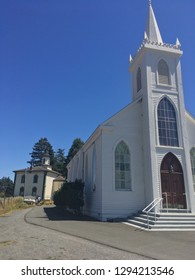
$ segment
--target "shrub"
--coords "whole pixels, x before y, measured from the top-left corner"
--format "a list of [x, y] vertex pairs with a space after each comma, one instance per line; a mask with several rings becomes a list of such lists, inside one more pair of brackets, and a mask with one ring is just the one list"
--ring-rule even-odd
[[55, 192], [53, 197], [54, 203], [56, 206], [60, 206], [71, 209], [72, 210], [76, 213], [80, 213], [80, 209], [84, 204], [83, 194], [84, 184], [81, 180], [77, 180], [74, 182], [65, 182], [59, 190]]

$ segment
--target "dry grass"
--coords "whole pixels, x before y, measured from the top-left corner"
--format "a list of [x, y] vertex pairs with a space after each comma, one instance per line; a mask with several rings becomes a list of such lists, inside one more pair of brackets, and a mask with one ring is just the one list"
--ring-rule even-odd
[[0, 215], [3, 215], [11, 211], [17, 210], [20, 209], [24, 209], [29, 207], [29, 205], [27, 205], [27, 204], [23, 202], [23, 198], [21, 197], [14, 197], [10, 198], [6, 198], [4, 201], [4, 199], [0, 200]]

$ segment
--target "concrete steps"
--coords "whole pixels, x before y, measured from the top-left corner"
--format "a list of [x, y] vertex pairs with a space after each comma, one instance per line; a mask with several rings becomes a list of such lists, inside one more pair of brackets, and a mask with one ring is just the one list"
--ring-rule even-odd
[[149, 216], [149, 221], [147, 218], [147, 214], [143, 213], [141, 213], [132, 217], [127, 219], [126, 223], [130, 225], [138, 227], [145, 230], [175, 230], [195, 230], [195, 215], [190, 213], [183, 213], [179, 212], [177, 213], [160, 213], [156, 215], [156, 218], [154, 213], [150, 213]]

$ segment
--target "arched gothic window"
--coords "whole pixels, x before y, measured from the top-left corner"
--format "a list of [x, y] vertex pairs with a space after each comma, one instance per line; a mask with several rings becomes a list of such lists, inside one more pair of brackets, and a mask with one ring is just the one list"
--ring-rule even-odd
[[169, 69], [167, 63], [162, 59], [161, 59], [158, 64], [158, 73], [159, 83], [161, 84], [168, 85], [170, 84]]
[[137, 78], [136, 76], [137, 80], [137, 92], [139, 92], [141, 90], [142, 86], [142, 82], [141, 71], [140, 66], [137, 71]]
[[195, 190], [195, 147], [193, 147], [190, 151], [191, 165], [193, 179], [194, 192]]
[[121, 141], [117, 146], [115, 150], [115, 189], [118, 190], [131, 190], [131, 177], [130, 158], [130, 154], [129, 149], [127, 145], [124, 141]]
[[178, 147], [179, 145], [178, 135], [177, 126], [176, 113], [174, 108], [171, 102], [165, 97], [160, 102], [158, 106], [158, 123], [159, 141], [160, 145], [165, 146], [173, 146]]
[[33, 183], [38, 183], [38, 175], [34, 175], [33, 179]]

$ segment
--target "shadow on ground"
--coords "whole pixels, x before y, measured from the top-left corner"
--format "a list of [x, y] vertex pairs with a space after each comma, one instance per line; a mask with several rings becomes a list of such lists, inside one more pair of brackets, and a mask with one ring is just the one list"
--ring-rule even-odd
[[71, 213], [66, 210], [62, 208], [57, 207], [53, 206], [55, 207], [45, 207], [43, 208], [45, 213], [47, 216], [49, 220], [62, 221], [62, 220], [65, 221], [93, 221], [97, 222], [99, 221], [91, 217], [84, 215], [80, 214], [75, 214]]

